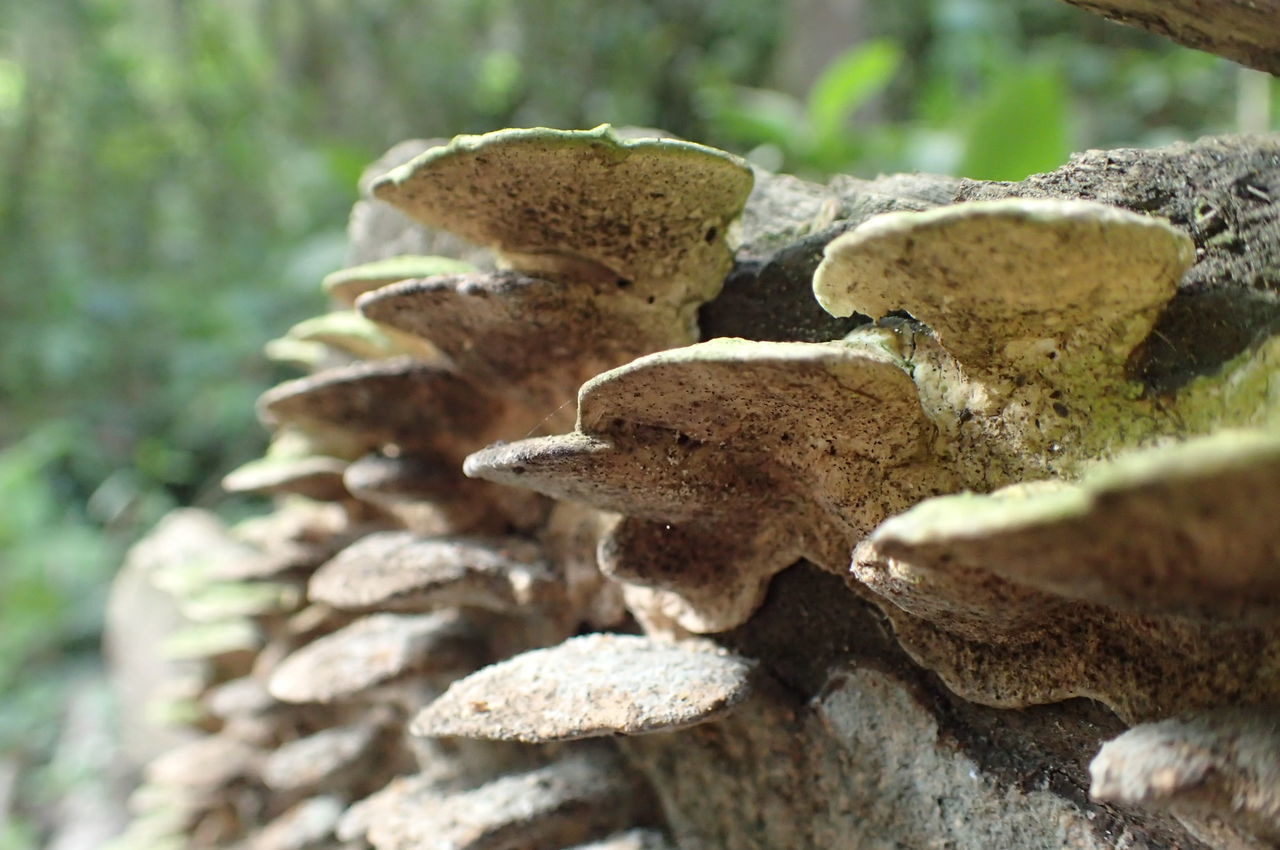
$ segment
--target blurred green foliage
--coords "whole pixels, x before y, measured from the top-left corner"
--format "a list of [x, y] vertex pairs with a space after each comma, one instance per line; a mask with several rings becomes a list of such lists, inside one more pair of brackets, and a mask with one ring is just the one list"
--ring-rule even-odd
[[[251, 419], [255, 395], [281, 375], [259, 355], [262, 342], [322, 307], [318, 280], [343, 262], [342, 229], [361, 167], [397, 140], [528, 125], [587, 127], [603, 122], [659, 127], [807, 175], [923, 169], [1005, 180], [1053, 167], [1073, 148], [1162, 142], [1232, 128], [1237, 73], [1229, 64], [1102, 21], [1054, 0], [913, 0], [865, 7], [865, 25], [802, 91], [779, 91], [773, 68], [781, 52], [803, 41], [810, 22], [781, 0], [705, 3], [698, 0], [219, 0], [41, 0], [0, 5], [0, 506], [0, 766], [35, 763], [50, 746], [66, 659], [94, 649], [107, 582], [127, 543], [175, 503], [214, 505], [233, 513], [253, 507], [226, 501], [215, 485], [221, 474], [260, 451], [266, 437]], [[12, 817], [0, 831], [0, 849], [34, 846], [34, 822]], [[22, 812], [34, 813], [30, 785]]]

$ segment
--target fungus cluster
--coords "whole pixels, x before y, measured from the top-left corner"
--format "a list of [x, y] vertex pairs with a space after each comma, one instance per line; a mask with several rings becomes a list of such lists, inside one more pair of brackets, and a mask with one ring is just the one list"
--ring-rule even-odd
[[[1103, 738], [1134, 725], [1096, 755], [1092, 792], [1126, 828], [1180, 829], [1213, 847], [1264, 846], [1280, 834], [1275, 706], [1280, 705], [1280, 527], [1262, 506], [1280, 504], [1280, 414], [1274, 337], [1171, 394], [1145, 393], [1128, 368], [1197, 257], [1191, 238], [1164, 219], [1082, 199], [1016, 199], [952, 204], [958, 182], [924, 177], [806, 184], [753, 172], [736, 157], [678, 140], [623, 137], [606, 127], [591, 131], [513, 130], [394, 151], [361, 183], [366, 194], [352, 219], [353, 266], [325, 280], [335, 311], [297, 326], [270, 349], [310, 373], [264, 393], [258, 413], [276, 434], [266, 457], [228, 475], [227, 488], [273, 495], [274, 513], [230, 530], [205, 528], [203, 552], [173, 551], [153, 573], [187, 622], [165, 649], [190, 665], [177, 701], [202, 734], [153, 763], [134, 803], [139, 818], [120, 847], [371, 848], [390, 850], [716, 846], [693, 825], [716, 818], [663, 786], [689, 768], [779, 760], [747, 769], [744, 798], [824, 793], [860, 800], [846, 763], [769, 744], [793, 726], [796, 748], [852, 747], [847, 721], [828, 717], [848, 681], [879, 682], [830, 665], [825, 685], [796, 703], [798, 656], [823, 652], [843, 666], [857, 651], [781, 643], [757, 657], [740, 649], [783, 574], [813, 567], [847, 590], [850, 620], [877, 610], [900, 650], [893, 701], [912, 686], [982, 716], [1090, 697], [1114, 720], [1079, 735], [1090, 757]], [[1071, 829], [1090, 830], [1078, 799]], [[830, 805], [832, 823], [857, 807]]]

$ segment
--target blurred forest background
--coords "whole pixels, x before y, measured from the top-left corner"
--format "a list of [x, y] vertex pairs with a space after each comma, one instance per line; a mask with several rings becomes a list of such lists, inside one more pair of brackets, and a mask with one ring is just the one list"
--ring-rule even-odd
[[78, 701], [105, 706], [97, 653], [106, 586], [128, 543], [174, 504], [215, 507], [232, 518], [255, 509], [218, 492], [219, 476], [262, 450], [266, 437], [253, 420], [253, 399], [271, 382], [284, 378], [260, 353], [263, 342], [323, 307], [319, 278], [342, 264], [345, 219], [360, 168], [397, 140], [532, 125], [587, 128], [602, 122], [651, 126], [748, 155], [767, 166], [809, 175], [925, 170], [1011, 180], [1059, 165], [1073, 149], [1129, 145], [1150, 146], [1213, 132], [1266, 129], [1280, 112], [1280, 90], [1259, 74], [1103, 21], [1055, 0], [738, 0], [732, 3], [701, 0], [220, 0], [13, 0], [0, 6], [0, 850], [42, 846], [74, 790], [109, 773], [110, 740], [71, 747], [64, 737]]

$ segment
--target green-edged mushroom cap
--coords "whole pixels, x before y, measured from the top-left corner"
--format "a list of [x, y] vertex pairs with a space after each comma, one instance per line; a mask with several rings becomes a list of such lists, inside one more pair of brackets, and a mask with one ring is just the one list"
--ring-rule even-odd
[[1179, 445], [1148, 449], [1103, 465], [1076, 485], [1022, 484], [988, 495], [952, 495], [928, 501], [884, 523], [855, 549], [851, 577], [870, 589], [908, 652], [967, 700], [990, 705], [1016, 707], [1084, 696], [1099, 700], [1129, 722], [1253, 701], [1280, 701], [1280, 571], [1280, 542], [1270, 510], [1280, 492], [1280, 441], [1273, 432], [1225, 432]]
[[1200, 821], [1202, 835], [1207, 823], [1226, 824], [1244, 832], [1259, 843], [1233, 843], [1229, 846], [1275, 846], [1280, 843], [1280, 722], [1275, 705], [1241, 709], [1230, 709], [1140, 725], [1105, 743], [1090, 765], [1091, 797], [1107, 802], [1165, 812]]
[[478, 136], [458, 136], [449, 145], [427, 151], [374, 183], [373, 194], [428, 226], [445, 228], [499, 251], [514, 268], [532, 275], [561, 280], [590, 279], [599, 285], [620, 288], [640, 299], [666, 302], [684, 310], [691, 324], [693, 307], [716, 294], [733, 259], [725, 239], [727, 227], [741, 213], [753, 181], [746, 162], [729, 154], [693, 143], [664, 139], [621, 140], [607, 125], [588, 131], [563, 131], [544, 128], [505, 130]]
[[904, 311], [932, 328], [942, 346], [962, 363], [985, 374], [1027, 370], [1028, 357], [1038, 367], [1045, 367], [1044, 354], [1102, 362], [1113, 368], [1122, 364], [1136, 345], [1144, 339], [1195, 256], [1191, 239], [1162, 220], [1087, 201], [1011, 199], [960, 204], [924, 212], [899, 212], [878, 216], [829, 243], [814, 279], [814, 293], [824, 308], [838, 317], [858, 312], [878, 319], [893, 311]]
[[355, 364], [280, 384], [259, 397], [259, 415], [266, 423], [291, 425], [320, 438], [348, 442], [368, 450], [388, 445], [432, 455], [464, 456], [470, 448], [502, 434], [504, 403], [444, 367], [407, 358]]
[[593, 376], [645, 354], [687, 343], [683, 327], [669, 314], [635, 299], [603, 296], [591, 285], [555, 282], [509, 271], [450, 276], [402, 282], [361, 297], [357, 306], [363, 314], [378, 323], [428, 340], [444, 352], [462, 373], [482, 385], [499, 387], [541, 412], [553, 411], [573, 398], [581, 384]]
[[460, 274], [474, 271], [475, 267], [466, 261], [440, 256], [403, 255], [369, 262], [332, 272], [324, 278], [323, 285], [326, 292], [341, 304], [352, 305], [361, 294], [404, 280], [430, 277], [443, 274]]
[[890, 351], [875, 345], [875, 334], [860, 341], [815, 344], [719, 340], [651, 355], [596, 377], [581, 388], [576, 433], [493, 446], [467, 457], [466, 474], [625, 514], [601, 544], [602, 569], [620, 579], [680, 593], [692, 607], [679, 623], [694, 631], [717, 631], [741, 623], [761, 601], [768, 578], [803, 557], [842, 573], [854, 542], [883, 519], [936, 491], [925, 488], [933, 428], [923, 414], [911, 380]]
[[453, 609], [414, 617], [385, 613], [370, 615], [308, 644], [287, 657], [273, 670], [268, 685], [269, 692], [279, 700], [292, 703], [326, 703], [358, 697], [366, 689], [410, 673], [473, 670], [483, 651], [473, 627]]
[[383, 359], [403, 355], [410, 355], [429, 361], [440, 361], [440, 352], [423, 339], [382, 326], [352, 310], [340, 310], [303, 320], [290, 328], [284, 339], [305, 343], [315, 342], [358, 359], [367, 360]]
[[[859, 548], [853, 573], [873, 587], [887, 575], [920, 570], [929, 575], [970, 570], [973, 577], [989, 574], [1035, 591], [1130, 611], [1201, 618], [1225, 623], [1272, 622], [1280, 611], [1280, 524], [1264, 506], [1280, 505], [1280, 435], [1264, 431], [1226, 431], [1177, 445], [1136, 452], [1098, 468], [1078, 485], [1052, 487], [1019, 485], [988, 495], [960, 494], [931, 499], [883, 523]], [[987, 583], [975, 580], [975, 591]]]

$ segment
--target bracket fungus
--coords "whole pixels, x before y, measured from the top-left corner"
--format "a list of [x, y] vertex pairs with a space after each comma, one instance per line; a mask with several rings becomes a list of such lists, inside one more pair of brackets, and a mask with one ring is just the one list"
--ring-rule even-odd
[[579, 392], [578, 430], [568, 435], [530, 439], [488, 448], [466, 458], [465, 473], [626, 515], [601, 543], [602, 569], [614, 578], [674, 591], [689, 604], [677, 620], [693, 632], [720, 631], [743, 622], [760, 602], [768, 578], [804, 556], [839, 573], [854, 542], [883, 519], [917, 500], [934, 475], [929, 450], [933, 432], [920, 407], [911, 380], [891, 351], [874, 334], [859, 340], [818, 344], [718, 340], [650, 355], [590, 380]]
[[1077, 485], [1016, 486], [988, 495], [963, 494], [934, 498], [886, 521], [855, 549], [851, 578], [873, 591], [909, 651], [967, 698], [998, 705], [1023, 705], [1078, 696], [1095, 696], [1129, 719], [1229, 703], [1244, 698], [1234, 683], [1251, 682], [1250, 701], [1280, 697], [1280, 533], [1269, 515], [1251, 510], [1255, 505], [1280, 503], [1280, 434], [1225, 431], [1187, 442], [1135, 452], [1096, 468]]
[[353, 497], [393, 518], [396, 524], [420, 534], [431, 535], [462, 533], [504, 532], [511, 527], [524, 528], [535, 526], [545, 514], [546, 507], [537, 495], [495, 487], [485, 482], [471, 481], [461, 475], [456, 463], [439, 456], [398, 454], [393, 456], [371, 453], [350, 464], [344, 473], [343, 484]]
[[1273, 847], [1280, 843], [1280, 707], [1272, 705], [1245, 709], [1232, 709], [1139, 725], [1104, 745], [1090, 765], [1091, 796], [1107, 802], [1169, 811], [1190, 822], [1192, 830], [1211, 842], [1222, 837], [1214, 833], [1237, 831], [1237, 843], [1228, 846]]
[[471, 263], [447, 257], [403, 255], [377, 260], [342, 269], [329, 274], [323, 279], [323, 288], [333, 299], [348, 306], [353, 306], [360, 295], [400, 281], [444, 275], [464, 274], [476, 270]]
[[246, 463], [226, 475], [222, 481], [223, 489], [231, 493], [261, 493], [265, 494], [292, 493], [320, 501], [334, 501], [348, 496], [341, 479], [348, 463], [341, 459], [318, 455], [291, 458], [266, 457]]
[[[364, 362], [283, 383], [264, 393], [258, 402], [262, 420], [272, 424], [287, 424], [322, 437], [329, 436], [369, 450], [391, 445], [408, 452], [463, 456], [468, 445], [498, 438], [502, 432], [502, 403], [444, 367], [407, 358]], [[428, 421], [435, 427], [422, 427]]]
[[332, 727], [282, 745], [263, 760], [261, 772], [263, 782], [275, 791], [312, 791], [329, 788], [345, 791], [342, 779], [348, 779], [370, 754], [377, 740], [379, 728], [371, 723], [358, 723], [353, 725]]
[[441, 361], [439, 352], [421, 339], [381, 326], [352, 310], [341, 310], [306, 319], [291, 327], [282, 341], [291, 343], [318, 344], [334, 354], [335, 358], [345, 358], [349, 360], [376, 360], [409, 355], [428, 361]]
[[512, 268], [536, 277], [583, 282], [625, 291], [619, 294], [650, 305], [687, 332], [691, 341], [695, 307], [718, 292], [733, 260], [726, 241], [728, 226], [743, 208], [753, 182], [750, 170], [740, 158], [704, 146], [670, 139], [620, 139], [607, 124], [590, 131], [562, 131], [543, 128], [500, 131], [479, 136], [458, 136], [446, 146], [431, 149], [373, 183], [373, 194], [426, 225], [449, 230], [477, 243], [493, 247]]
[[482, 386], [501, 388], [504, 393], [540, 411], [557, 411], [588, 378], [639, 356], [688, 342], [683, 331], [668, 321], [654, 321], [647, 306], [638, 306], [630, 299], [603, 296], [593, 286], [575, 286], [507, 271], [413, 280], [387, 287], [360, 298], [357, 305], [363, 314], [377, 322], [430, 341], [450, 358], [460, 371]]
[[486, 668], [453, 683], [446, 692], [415, 717], [410, 730], [415, 734], [435, 737], [454, 736], [540, 743], [613, 735], [637, 735], [678, 729], [717, 719], [751, 693], [755, 664], [744, 659], [706, 646], [665, 643], [641, 636], [593, 634], [573, 638], [555, 647], [528, 652]]
[[643, 817], [647, 802], [634, 776], [627, 772], [617, 757], [602, 749], [591, 748], [572, 751], [545, 767], [506, 776], [468, 790], [426, 797], [409, 811], [392, 810], [372, 823], [368, 840], [379, 850], [415, 850], [422, 847], [448, 847], [457, 850], [559, 850], [630, 827], [637, 817]]
[[448, 537], [423, 538], [408, 532], [390, 531], [364, 536], [317, 570], [308, 585], [308, 597], [342, 609], [373, 609], [387, 611], [421, 611], [456, 605], [512, 613], [563, 604], [563, 590], [558, 576], [550, 569], [536, 543], [516, 538], [495, 539]]
[[[953, 205], [919, 213], [900, 212], [878, 216], [830, 243], [814, 279], [814, 295], [826, 310], [839, 317], [858, 312], [877, 318], [902, 309], [931, 328], [942, 346], [975, 374], [1000, 378], [1014, 371], [1023, 374], [1052, 374], [1054, 367], [1081, 366], [1080, 359], [1098, 357], [1105, 368], [1121, 364], [1149, 332], [1160, 308], [1173, 296], [1179, 278], [1194, 258], [1191, 239], [1164, 221], [1088, 201], [1009, 200]], [[1061, 353], [1061, 364], [1045, 363], [1049, 352]]]
[[[298, 428], [315, 438], [343, 445], [349, 453], [382, 452], [350, 465], [343, 474], [346, 489], [423, 527], [447, 531], [463, 531], [475, 524], [485, 525], [486, 513], [499, 526], [508, 521], [521, 526], [542, 516], [537, 504], [527, 494], [492, 492], [492, 488], [465, 483], [457, 469], [466, 453], [511, 431], [526, 431], [537, 416], [492, 394], [444, 366], [410, 358], [395, 358], [338, 368], [275, 386], [259, 399], [259, 412], [265, 422]], [[413, 491], [425, 483], [427, 493], [446, 494], [457, 488], [460, 496], [472, 493], [473, 499], [416, 499]]]
[[960, 204], [917, 213], [891, 213], [876, 217], [830, 243], [814, 277], [814, 296], [833, 315], [863, 313], [878, 319], [900, 310], [926, 326], [928, 332], [911, 335], [910, 367], [929, 415], [953, 444], [954, 463], [969, 486], [982, 489], [1069, 470], [1073, 464], [1148, 439], [1158, 426], [1152, 405], [1134, 402], [1138, 390], [1125, 377], [1125, 362], [1149, 333], [1195, 255], [1190, 238], [1164, 221], [1093, 202], [1009, 199]]
[[480, 637], [456, 610], [421, 615], [372, 614], [312, 642], [280, 662], [271, 675], [267, 690], [279, 700], [295, 703], [318, 702], [326, 703], [356, 697], [366, 689], [409, 673], [474, 669], [482, 662], [483, 652]]
[[[1276, 843], [1274, 707], [1280, 700], [1280, 542], [1270, 507], [1280, 501], [1280, 336], [1273, 335], [1278, 169], [1273, 141], [1215, 140], [1154, 152], [1090, 152], [1053, 172], [1010, 185], [917, 175], [816, 183], [750, 170], [737, 157], [679, 142], [535, 128], [399, 146], [365, 173], [349, 229], [352, 264], [326, 282], [334, 301], [358, 308], [302, 323], [285, 338], [312, 374], [266, 392], [258, 411], [277, 433], [267, 459], [229, 475], [227, 485], [276, 495], [275, 511], [226, 533], [166, 526], [145, 546], [148, 587], [200, 623], [173, 628], [152, 649], [182, 657], [180, 688], [149, 689], [200, 731], [199, 743], [153, 768], [121, 847], [538, 850], [670, 850], [673, 846], [781, 850], [883, 843], [980, 848], [1261, 847]], [[1188, 331], [1210, 292], [1210, 342]], [[1085, 796], [1087, 759], [1095, 759], [1095, 803]], [[185, 776], [207, 748], [208, 776]]]
[[236, 779], [257, 774], [262, 753], [257, 749], [227, 736], [208, 735], [191, 741], [180, 748], [169, 751], [151, 763], [147, 770], [147, 779], [153, 783], [182, 788], [195, 792], [211, 792]]

